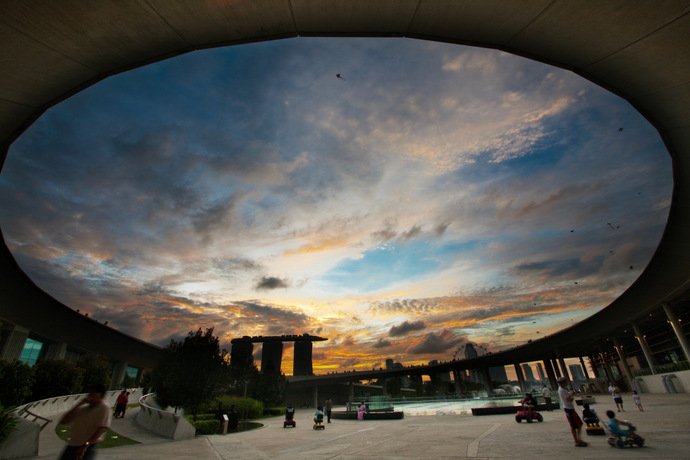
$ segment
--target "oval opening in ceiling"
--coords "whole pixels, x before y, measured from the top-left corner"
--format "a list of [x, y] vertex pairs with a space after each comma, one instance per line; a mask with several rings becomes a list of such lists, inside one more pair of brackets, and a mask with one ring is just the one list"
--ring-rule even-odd
[[314, 354], [314, 371], [378, 368], [388, 357], [409, 364], [448, 359], [465, 343], [474, 342], [482, 349], [496, 351], [551, 334], [602, 309], [629, 287], [648, 263], [661, 237], [667, 218], [672, 189], [670, 158], [655, 129], [625, 101], [573, 73], [498, 51], [407, 39], [298, 38], [194, 52], [108, 78], [50, 109], [12, 145], [0, 177], [3, 190], [0, 220], [6, 242], [19, 264], [38, 286], [62, 302], [131, 335], [160, 344], [198, 327], [214, 327], [225, 343], [236, 336], [311, 333], [330, 338]]

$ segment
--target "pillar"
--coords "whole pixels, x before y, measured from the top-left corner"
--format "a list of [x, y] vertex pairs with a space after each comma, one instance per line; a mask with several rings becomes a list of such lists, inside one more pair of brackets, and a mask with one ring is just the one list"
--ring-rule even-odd
[[546, 373], [552, 390], [553, 390], [558, 387], [557, 383], [557, 379], [552, 366], [551, 361], [550, 359], [544, 359], [543, 362]]
[[602, 351], [599, 355], [602, 368], [604, 371], [606, 378], [608, 382], [614, 382], [614, 379], [608, 364], [605, 353]]
[[66, 356], [67, 348], [67, 344], [63, 342], [59, 343], [53, 343], [48, 346], [46, 352], [45, 358], [53, 360], [64, 360]]
[[558, 360], [562, 373], [563, 376], [567, 379], [570, 384], [571, 381], [567, 368], [566, 364], [563, 358], [559, 357]]
[[635, 334], [635, 337], [638, 341], [640, 345], [646, 360], [652, 373], [652, 374], [656, 374], [656, 363], [652, 352], [646, 340], [646, 338], [641, 332], [639, 328], [636, 323], [631, 323]]
[[29, 335], [29, 330], [20, 326], [10, 325], [8, 327], [4, 328], [7, 335], [6, 341], [2, 344], [2, 348], [0, 351], [0, 360], [11, 361], [19, 359], [24, 348], [25, 343]]
[[315, 384], [314, 389], [314, 394], [313, 392], [314, 400], [314, 408], [318, 407], [318, 385]]
[[518, 382], [518, 384], [520, 387], [522, 393], [526, 393], [526, 388], [523, 371], [522, 370], [519, 363], [514, 363], [514, 366]]
[[591, 367], [594, 375], [595, 380], [596, 379], [600, 378], [600, 376], [596, 363], [596, 359], [590, 355], [588, 358]]
[[559, 368], [558, 361], [555, 359], [551, 359], [552, 368], [555, 372], [556, 378], [558, 379], [562, 376]]
[[624, 375], [626, 377], [629, 388], [633, 390], [633, 376], [628, 364], [626, 358], [623, 348], [618, 339], [614, 337], [613, 339], [614, 347], [616, 351], [621, 362], [621, 365], [623, 369]]
[[688, 344], [687, 338], [685, 336], [679, 321], [671, 308], [669, 304], [663, 304], [662, 306], [667, 317], [668, 321], [671, 326], [682, 349], [685, 356], [686, 361], [690, 362], [690, 347]]
[[127, 366], [127, 362], [118, 362], [113, 365], [112, 375], [111, 373], [110, 389], [115, 389], [120, 388], [123, 383], [126, 372]]
[[579, 357], [579, 358], [584, 375], [587, 380], [589, 380], [590, 379], [588, 371], [584, 360], [582, 356]]

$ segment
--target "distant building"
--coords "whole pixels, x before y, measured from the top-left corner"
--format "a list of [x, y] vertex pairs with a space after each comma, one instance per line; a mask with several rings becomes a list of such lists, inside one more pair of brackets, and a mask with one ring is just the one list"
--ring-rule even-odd
[[537, 380], [535, 380], [533, 372], [530, 365], [526, 363], [524, 363], [521, 365], [524, 377], [526, 382], [534, 382]]
[[507, 382], [508, 378], [506, 372], [505, 366], [498, 366], [489, 368], [489, 372], [490, 378], [492, 382]]
[[312, 341], [296, 341], [294, 347], [294, 364], [293, 375], [298, 376], [313, 375], [312, 358]]
[[240, 342], [233, 342], [231, 350], [231, 368], [243, 368], [248, 367], [253, 365], [253, 343], [248, 341], [244, 341]]
[[468, 342], [465, 346], [465, 358], [468, 359], [473, 359], [478, 357], [478, 354], [473, 344]]
[[283, 342], [264, 342], [262, 347], [261, 366], [261, 372], [266, 373], [279, 374], [281, 369], [283, 348]]
[[586, 380], [585, 376], [581, 367], [579, 364], [572, 364], [568, 366], [568, 367], [572, 380], [582, 382]]

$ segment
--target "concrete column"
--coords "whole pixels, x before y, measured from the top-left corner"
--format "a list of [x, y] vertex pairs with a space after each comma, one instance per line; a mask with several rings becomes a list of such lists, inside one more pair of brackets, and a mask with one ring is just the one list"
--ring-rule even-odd
[[599, 355], [602, 368], [604, 371], [606, 378], [608, 382], [612, 382], [615, 380], [614, 379], [608, 364], [605, 353], [602, 351]]
[[558, 387], [557, 380], [557, 379], [552, 366], [551, 361], [550, 359], [544, 359], [543, 362], [546, 373], [552, 390], [553, 390]]
[[314, 398], [314, 408], [318, 407], [318, 385], [315, 384], [314, 389], [314, 394], [313, 392]]
[[121, 388], [123, 383], [126, 372], [127, 366], [127, 362], [118, 362], [114, 364], [113, 369], [111, 376], [110, 389], [116, 389]]
[[579, 358], [584, 375], [587, 380], [589, 380], [590, 379], [588, 371], [584, 360], [582, 356], [579, 357]]
[[669, 304], [663, 304], [662, 306], [670, 324], [680, 344], [682, 349], [685, 356], [686, 361], [690, 362], [690, 347], [688, 344], [687, 338], [685, 336], [679, 321], [671, 308]]
[[67, 349], [67, 344], [63, 342], [59, 343], [53, 343], [48, 346], [46, 352], [45, 358], [55, 360], [64, 360], [66, 355]]
[[639, 328], [636, 323], [631, 323], [635, 334], [635, 337], [640, 345], [646, 360], [651, 370], [652, 374], [656, 374], [656, 363], [652, 352], [646, 340], [646, 337], [641, 332]]
[[526, 386], [524, 376], [524, 374], [521, 367], [519, 363], [514, 363], [514, 367], [516, 372], [516, 374], [521, 391], [524, 393], [526, 392]]
[[11, 361], [19, 359], [29, 335], [29, 330], [20, 326], [10, 325], [8, 327], [4, 328], [7, 335], [6, 341], [2, 344], [2, 348], [0, 351], [0, 360]]
[[570, 384], [571, 380], [571, 379], [568, 372], [566, 364], [563, 358], [559, 357], [558, 360], [562, 373], [563, 377], [564, 375]]
[[561, 377], [561, 372], [559, 368], [558, 361], [555, 359], [551, 359], [552, 368], [555, 372], [557, 379]]
[[594, 376], [595, 379], [598, 379], [600, 377], [595, 358], [591, 356], [588, 356], [588, 359], [590, 363]]
[[633, 376], [628, 364], [626, 358], [623, 348], [617, 338], [613, 338], [614, 347], [619, 357], [624, 374], [628, 382], [627, 382], [630, 389], [633, 389]]

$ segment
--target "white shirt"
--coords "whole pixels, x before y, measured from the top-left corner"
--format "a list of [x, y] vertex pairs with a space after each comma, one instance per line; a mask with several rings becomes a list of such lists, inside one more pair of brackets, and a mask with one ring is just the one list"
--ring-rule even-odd
[[574, 409], [572, 394], [569, 390], [563, 387], [559, 387], [559, 396], [561, 404], [564, 409]]
[[543, 392], [543, 397], [546, 398], [550, 398], [551, 396], [551, 392], [549, 388], [548, 387], [544, 387]]
[[[111, 411], [108, 405], [103, 402], [94, 406], [86, 405], [78, 408], [73, 419], [69, 424], [71, 427], [70, 438], [67, 445], [74, 446], [82, 446], [95, 433], [98, 428], [110, 426], [111, 416]], [[99, 441], [103, 436], [102, 434]]]

